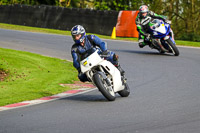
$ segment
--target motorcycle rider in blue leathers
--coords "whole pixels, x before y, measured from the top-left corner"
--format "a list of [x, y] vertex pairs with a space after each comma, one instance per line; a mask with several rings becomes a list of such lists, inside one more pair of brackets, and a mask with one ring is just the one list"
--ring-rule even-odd
[[[143, 5], [139, 7], [139, 12], [136, 18], [135, 22], [137, 27], [137, 31], [139, 32], [139, 47], [142, 48], [147, 45], [148, 42], [145, 40], [148, 40], [150, 36], [150, 34], [148, 32], [148, 22], [152, 19], [159, 19], [163, 20], [165, 22], [170, 24], [172, 22], [168, 20], [167, 19], [165, 16], [159, 15], [153, 12], [154, 11], [149, 11], [148, 6], [144, 5]], [[152, 18], [150, 19], [148, 18]]]
[[84, 82], [88, 81], [87, 76], [81, 72], [80, 66], [81, 56], [87, 52], [92, 48], [94, 49], [98, 49], [100, 50], [99, 54], [106, 55], [106, 60], [110, 61], [113, 65], [115, 65], [118, 70], [120, 71], [121, 75], [124, 75], [124, 70], [120, 67], [118, 59], [118, 57], [114, 52], [110, 51], [107, 50], [107, 44], [98, 37], [94, 35], [86, 35], [85, 29], [80, 25], [75, 25], [71, 30], [71, 34], [73, 39], [75, 43], [72, 47], [71, 49], [71, 53], [73, 60], [73, 66], [77, 69], [78, 73], [78, 77], [80, 80], [80, 81]]

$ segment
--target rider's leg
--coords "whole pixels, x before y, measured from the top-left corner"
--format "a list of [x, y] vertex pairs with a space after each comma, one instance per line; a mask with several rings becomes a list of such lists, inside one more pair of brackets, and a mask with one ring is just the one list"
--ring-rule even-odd
[[108, 58], [110, 58], [109, 62], [110, 60], [112, 64], [116, 66], [116, 67], [120, 72], [122, 76], [123, 76], [125, 72], [122, 68], [119, 62], [119, 59], [118, 54], [117, 56], [114, 52], [110, 51], [110, 57]]
[[113, 57], [114, 62], [115, 60], [115, 64], [114, 64], [118, 69], [121, 73], [123, 76], [125, 72], [120, 65], [119, 60], [119, 59], [118, 55], [114, 54]]
[[125, 73], [125, 72], [122, 68], [119, 62], [115, 65], [116, 67], [120, 72], [123, 77]]
[[87, 74], [80, 73], [79, 72], [78, 77], [81, 82], [84, 82], [89, 81], [86, 75]]
[[146, 46], [146, 44], [144, 40], [145, 38], [143, 35], [139, 34], [139, 47], [142, 48], [145, 46]]
[[117, 55], [112, 51], [110, 51], [107, 53], [108, 57], [107, 55], [106, 60], [110, 61], [120, 72], [122, 76], [124, 75], [125, 71], [122, 69], [118, 60], [119, 59], [118, 55]]

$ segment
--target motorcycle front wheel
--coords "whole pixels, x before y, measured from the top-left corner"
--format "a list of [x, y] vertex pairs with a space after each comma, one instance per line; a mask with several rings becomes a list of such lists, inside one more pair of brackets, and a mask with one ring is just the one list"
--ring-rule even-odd
[[175, 56], [178, 56], [179, 55], [179, 51], [177, 47], [175, 46], [171, 40], [172, 39], [167, 39], [169, 40], [166, 40], [168, 44], [170, 49]]
[[98, 73], [96, 73], [93, 77], [93, 79], [96, 85], [99, 90], [107, 100], [112, 101], [116, 100], [115, 99], [115, 93], [112, 87], [107, 84], [106, 79], [103, 79], [102, 75]]

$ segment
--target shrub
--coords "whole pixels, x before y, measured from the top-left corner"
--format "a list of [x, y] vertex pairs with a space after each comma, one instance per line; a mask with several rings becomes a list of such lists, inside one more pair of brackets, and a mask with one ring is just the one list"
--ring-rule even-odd
[[200, 42], [200, 35], [199, 34], [191, 33], [184, 33], [179, 37], [178, 38], [178, 39], [183, 40], [191, 41]]

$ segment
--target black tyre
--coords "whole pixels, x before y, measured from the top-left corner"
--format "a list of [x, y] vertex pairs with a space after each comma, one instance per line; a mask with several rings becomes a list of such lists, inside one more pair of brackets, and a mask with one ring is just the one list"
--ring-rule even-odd
[[125, 87], [124, 90], [119, 91], [118, 94], [122, 97], [128, 97], [130, 93], [130, 89], [127, 83], [125, 83]]
[[175, 56], [178, 56], [179, 55], [179, 51], [177, 47], [175, 46], [171, 40], [172, 39], [168, 39], [167, 42], [169, 46], [170, 49]]
[[165, 52], [166, 51], [159, 50], [160, 54], [164, 54]]
[[113, 89], [114, 88], [109, 88], [108, 84], [106, 82], [104, 78], [103, 80], [103, 77], [98, 73], [94, 75], [93, 78], [94, 81], [96, 85], [99, 90], [107, 100], [112, 101], [116, 100], [115, 99], [115, 93]]

